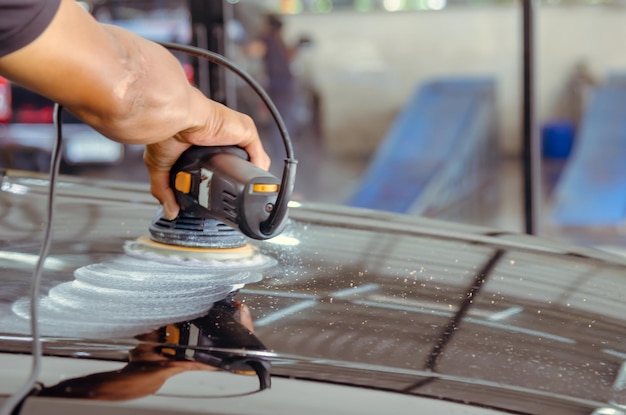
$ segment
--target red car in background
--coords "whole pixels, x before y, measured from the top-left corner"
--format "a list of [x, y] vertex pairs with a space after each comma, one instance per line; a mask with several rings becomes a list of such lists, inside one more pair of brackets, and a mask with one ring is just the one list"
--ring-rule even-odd
[[8, 80], [0, 76], [0, 123], [5, 123], [10, 121], [12, 113], [11, 104], [11, 95], [10, 84]]

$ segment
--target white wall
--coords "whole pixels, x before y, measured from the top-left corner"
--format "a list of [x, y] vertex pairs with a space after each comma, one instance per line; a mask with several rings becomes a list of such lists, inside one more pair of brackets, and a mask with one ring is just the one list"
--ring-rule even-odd
[[[452, 75], [492, 75], [498, 83], [498, 96], [500, 135], [503, 150], [511, 155], [519, 153], [521, 82], [521, 10], [518, 5], [492, 7], [456, 7], [437, 12], [391, 13], [366, 13], [360, 14], [337, 12], [323, 15], [307, 14], [287, 16], [285, 20], [286, 38], [292, 40], [303, 34], [311, 35], [315, 43], [305, 56], [306, 70], [311, 72], [322, 94], [325, 143], [328, 150], [338, 154], [368, 155], [384, 135], [399, 108], [420, 83], [431, 78]], [[557, 116], [559, 101], [574, 66], [581, 61], [587, 61], [595, 74], [601, 77], [609, 70], [626, 69], [626, 8], [596, 7], [542, 7], [537, 14], [538, 76], [537, 95], [540, 122]]]

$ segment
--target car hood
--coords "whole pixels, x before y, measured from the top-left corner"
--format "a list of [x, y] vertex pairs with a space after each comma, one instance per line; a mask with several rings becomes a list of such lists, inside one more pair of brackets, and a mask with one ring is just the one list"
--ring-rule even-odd
[[[252, 312], [256, 337], [268, 348], [260, 354], [272, 361], [272, 375], [358, 386], [437, 398], [523, 413], [589, 413], [604, 407], [616, 410], [626, 405], [626, 270], [624, 259], [597, 251], [565, 246], [534, 237], [419, 218], [336, 206], [291, 203], [289, 226], [278, 238], [252, 242], [264, 256], [274, 259], [271, 266], [245, 272], [246, 277], [232, 280], [233, 272], [208, 270], [228, 289], [218, 288], [215, 299], [232, 289], [239, 290], [237, 296]], [[124, 256], [124, 243], [145, 234], [157, 208], [144, 185], [65, 178], [58, 183], [52, 247], [43, 271], [42, 290], [44, 296], [55, 287], [74, 280], [76, 270], [92, 264], [111, 263]], [[0, 188], [0, 226], [3, 237], [0, 247], [0, 278], [4, 288], [0, 297], [1, 349], [8, 352], [24, 351], [28, 336], [16, 322], [17, 305], [28, 296], [30, 277], [40, 249], [49, 181], [43, 176], [5, 171]], [[210, 306], [199, 302], [193, 313], [180, 307], [186, 297], [161, 297], [151, 316], [163, 311], [163, 322], [154, 319], [133, 325], [133, 313], [125, 312], [124, 324], [102, 325], [102, 330], [81, 330], [89, 324], [75, 324], [90, 303], [86, 301], [63, 321], [43, 327], [47, 354], [123, 360], [127, 349], [136, 346], [139, 334], [158, 326], [197, 317]]]

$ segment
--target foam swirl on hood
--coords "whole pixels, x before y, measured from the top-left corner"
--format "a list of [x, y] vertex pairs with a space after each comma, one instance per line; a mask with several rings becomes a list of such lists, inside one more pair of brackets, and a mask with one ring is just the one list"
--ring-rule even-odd
[[[42, 335], [84, 338], [105, 338], [138, 335], [172, 323], [193, 319], [206, 314], [213, 304], [245, 285], [262, 279], [261, 269], [274, 265], [276, 261], [255, 251], [253, 255], [240, 259], [217, 260], [186, 259], [173, 256], [164, 257], [156, 253], [133, 248], [132, 242], [125, 245], [125, 255], [117, 256], [107, 261], [84, 266], [74, 271], [74, 280], [62, 283], [50, 289], [48, 293], [40, 298], [39, 309], [39, 327]], [[12, 305], [13, 315], [2, 318], [3, 331], [30, 334], [30, 298], [21, 298]]]

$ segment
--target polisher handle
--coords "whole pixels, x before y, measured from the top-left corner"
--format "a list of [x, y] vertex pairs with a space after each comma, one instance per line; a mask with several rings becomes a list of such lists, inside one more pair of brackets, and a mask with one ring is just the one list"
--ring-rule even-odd
[[281, 213], [282, 217], [278, 218], [278, 225], [269, 234], [265, 226], [275, 207], [282, 182], [272, 174], [257, 167], [248, 161], [248, 156], [245, 150], [235, 146], [208, 147], [192, 146], [182, 154], [170, 172], [171, 186], [183, 211], [187, 211], [197, 216], [216, 219], [238, 230], [250, 238], [264, 240], [277, 235], [283, 230], [287, 216], [286, 211]]

